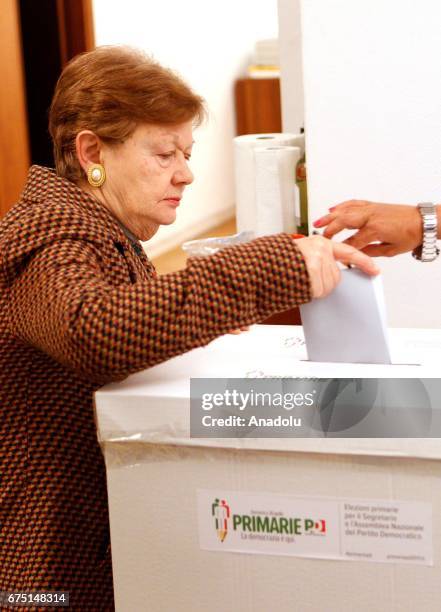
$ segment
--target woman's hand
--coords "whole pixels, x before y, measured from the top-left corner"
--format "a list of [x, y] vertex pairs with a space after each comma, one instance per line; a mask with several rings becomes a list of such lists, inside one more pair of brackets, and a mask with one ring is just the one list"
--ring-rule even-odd
[[340, 271], [336, 262], [341, 262], [347, 265], [354, 265], [364, 272], [369, 275], [375, 275], [379, 273], [379, 269], [370, 257], [359, 251], [355, 248], [346, 244], [334, 242], [320, 236], [313, 236], [304, 238], [295, 241], [304, 258], [310, 279], [312, 296], [314, 298], [320, 298], [329, 294], [336, 286], [340, 279]]
[[372, 203], [367, 201], [349, 200], [329, 209], [330, 213], [319, 219], [314, 223], [314, 227], [320, 228], [325, 227], [324, 236], [330, 238], [345, 228], [358, 230], [354, 235], [347, 239], [344, 243], [354, 246], [370, 256], [392, 256], [412, 250], [422, 244], [422, 219], [417, 207], [408, 205]]
[[250, 327], [251, 326], [246, 326], [227, 332], [230, 334], [237, 335], [243, 332], [248, 331], [249, 331]]

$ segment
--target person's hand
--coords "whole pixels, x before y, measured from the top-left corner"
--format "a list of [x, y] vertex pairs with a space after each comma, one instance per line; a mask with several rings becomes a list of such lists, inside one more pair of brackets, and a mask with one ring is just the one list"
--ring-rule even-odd
[[392, 256], [412, 250], [420, 245], [423, 241], [421, 216], [416, 206], [393, 204], [384, 204], [355, 200], [349, 200], [331, 208], [328, 214], [314, 222], [314, 227], [319, 228], [326, 227], [323, 236], [331, 238], [343, 229], [357, 229], [358, 231], [344, 242], [357, 248], [371, 256]]
[[370, 257], [359, 251], [353, 247], [345, 244], [331, 241], [321, 236], [313, 236], [304, 238], [295, 241], [304, 258], [311, 283], [311, 292], [313, 298], [320, 298], [329, 294], [336, 286], [340, 279], [340, 270], [336, 262], [341, 262], [347, 265], [354, 265], [364, 272], [369, 275], [375, 275], [379, 273], [379, 269]]
[[249, 331], [250, 327], [248, 326], [244, 326], [237, 329], [233, 330], [227, 333], [231, 334], [236, 335], [243, 333], [241, 332]]

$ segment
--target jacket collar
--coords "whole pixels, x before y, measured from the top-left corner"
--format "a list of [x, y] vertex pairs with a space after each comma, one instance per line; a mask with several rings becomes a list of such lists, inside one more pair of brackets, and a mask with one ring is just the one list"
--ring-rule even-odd
[[55, 201], [59, 201], [76, 206], [92, 220], [97, 221], [116, 241], [127, 240], [127, 239], [119, 223], [108, 210], [99, 201], [72, 182], [65, 178], [57, 175], [55, 170], [37, 165], [32, 165], [29, 171], [26, 184], [22, 193], [21, 199], [30, 200], [34, 202]]

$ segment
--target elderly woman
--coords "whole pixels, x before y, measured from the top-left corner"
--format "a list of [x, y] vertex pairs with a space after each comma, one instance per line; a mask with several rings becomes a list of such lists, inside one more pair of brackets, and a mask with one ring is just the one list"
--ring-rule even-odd
[[354, 263], [371, 275], [378, 272], [370, 259], [352, 247], [317, 238], [296, 241], [282, 233], [223, 250], [212, 257], [190, 259], [185, 270], [158, 277], [138, 241], [150, 239], [160, 226], [174, 222], [186, 186], [194, 179], [188, 166], [193, 144], [192, 128], [204, 118], [203, 102], [180, 78], [134, 50], [103, 47], [75, 58], [64, 70], [58, 82], [50, 112], [50, 131], [54, 144], [56, 171], [36, 166], [31, 168], [22, 196], [0, 225], [1, 268], [0, 315], [1, 492], [0, 507], [1, 552], [0, 567], [0, 591], [69, 590], [71, 610], [114, 610], [105, 471], [94, 423], [93, 394], [100, 386], [210, 342], [214, 338], [331, 291], [340, 278], [336, 260]]

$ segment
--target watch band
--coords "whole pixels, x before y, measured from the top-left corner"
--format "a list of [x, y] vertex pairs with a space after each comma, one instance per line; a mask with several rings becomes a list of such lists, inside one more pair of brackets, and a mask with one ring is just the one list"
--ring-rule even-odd
[[422, 217], [423, 225], [423, 241], [421, 245], [412, 251], [413, 258], [414, 257], [422, 262], [430, 262], [435, 260], [438, 256], [440, 252], [436, 245], [437, 243], [437, 216], [435, 207], [433, 203], [419, 203], [418, 208]]

